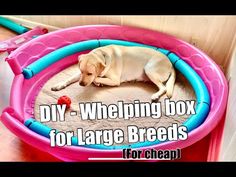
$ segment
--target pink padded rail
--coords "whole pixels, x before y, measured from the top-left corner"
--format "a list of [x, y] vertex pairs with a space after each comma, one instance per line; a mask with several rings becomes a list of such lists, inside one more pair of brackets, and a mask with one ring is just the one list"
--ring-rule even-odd
[[[217, 65], [206, 55], [198, 49], [183, 41], [179, 40], [172, 36], [154, 31], [128, 27], [106, 25], [104, 26], [86, 26], [69, 28], [53, 32], [42, 36], [31, 41], [12, 52], [8, 58], [9, 63], [16, 76], [13, 83], [11, 93], [11, 106], [25, 119], [27, 119], [33, 115], [32, 109], [34, 104], [34, 100], [38, 92], [45, 82], [53, 75], [63, 69], [67, 66], [76, 62], [78, 54], [71, 56], [53, 64], [43, 71], [29, 80], [25, 80], [21, 72], [23, 68], [45, 55], [63, 46], [77, 42], [92, 39], [118, 39], [147, 44], [167, 49], [175, 53], [189, 64], [201, 77], [206, 84], [210, 93], [211, 103], [210, 112], [205, 122], [199, 127], [189, 133], [189, 138], [185, 141], [168, 142], [152, 146], [156, 149], [161, 149], [183, 148], [191, 145], [201, 139], [214, 129], [221, 119], [225, 110], [228, 92], [228, 87], [224, 75]], [[2, 120], [5, 125], [18, 136], [30, 144], [36, 147], [46, 151], [61, 159], [68, 160], [87, 160], [87, 157], [121, 157], [121, 153], [120, 150], [107, 151], [101, 150], [92, 150], [87, 148], [77, 147], [49, 148], [49, 140], [31, 131], [16, 119], [5, 111], [2, 116]]]
[[36, 28], [32, 29], [31, 30], [20, 35], [14, 37], [5, 41], [0, 42], [0, 52], [4, 52], [7, 51], [9, 53], [17, 48], [22, 45], [28, 42], [33, 39], [33, 38], [37, 36], [42, 35], [48, 32], [47, 29], [39, 27], [34, 27]]

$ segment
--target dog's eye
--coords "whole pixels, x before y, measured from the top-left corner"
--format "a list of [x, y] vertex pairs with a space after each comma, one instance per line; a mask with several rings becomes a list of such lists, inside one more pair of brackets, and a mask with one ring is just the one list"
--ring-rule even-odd
[[92, 75], [92, 73], [88, 73], [87, 75]]

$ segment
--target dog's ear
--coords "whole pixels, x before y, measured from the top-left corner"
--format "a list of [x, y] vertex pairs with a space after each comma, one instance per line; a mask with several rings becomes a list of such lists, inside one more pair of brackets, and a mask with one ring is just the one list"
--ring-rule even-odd
[[106, 63], [106, 59], [105, 58], [106, 54], [101, 50], [99, 50], [94, 53], [95, 55], [96, 60], [97, 58], [98, 64], [98, 65], [102, 65], [98, 67], [104, 67], [105, 69]]
[[106, 61], [102, 59], [98, 58], [100, 59], [98, 59], [99, 65], [102, 65], [100, 66], [105, 68], [106, 64]]
[[111, 56], [111, 54], [110, 54], [106, 51], [103, 49], [99, 50], [98, 49], [95, 53], [100, 57], [98, 58], [103, 58], [104, 60], [108, 60]]
[[78, 61], [79, 67], [81, 63], [83, 58], [84, 54], [82, 54], [78, 56]]
[[106, 66], [106, 65], [105, 61], [99, 58], [98, 60], [97, 69], [97, 73], [99, 74], [103, 72]]
[[107, 72], [110, 68], [111, 64], [112, 57], [110, 56], [112, 56], [111, 53], [110, 53], [106, 51], [101, 50], [100, 55], [102, 55], [102, 59], [100, 59], [99, 66], [99, 76], [103, 77]]
[[107, 53], [103, 50], [100, 50], [103, 57], [106, 58], [107, 57]]
[[110, 60], [111, 56], [111, 53], [107, 51], [101, 50], [101, 53], [105, 60]]
[[99, 76], [104, 76], [109, 69], [111, 64], [111, 58], [112, 54], [109, 51], [111, 50], [100, 49], [95, 51], [95, 55], [97, 55], [97, 59], [98, 61], [97, 65], [96, 69], [97, 67], [97, 72]]

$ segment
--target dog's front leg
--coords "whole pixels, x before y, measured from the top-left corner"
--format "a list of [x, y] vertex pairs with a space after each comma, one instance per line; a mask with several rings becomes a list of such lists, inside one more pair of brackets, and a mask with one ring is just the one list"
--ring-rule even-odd
[[118, 79], [114, 79], [106, 78], [97, 77], [95, 80], [95, 85], [102, 85], [115, 86], [119, 86], [120, 85], [120, 81]]
[[93, 82], [94, 85], [99, 87], [100, 86], [104, 86], [100, 83], [96, 82], [97, 78], [95, 78], [95, 80]]
[[57, 91], [61, 90], [65, 88], [73, 83], [77, 82], [78, 80], [79, 82], [80, 76], [82, 74], [78, 73], [74, 75], [67, 79], [66, 81], [60, 82], [51, 88], [52, 91]]

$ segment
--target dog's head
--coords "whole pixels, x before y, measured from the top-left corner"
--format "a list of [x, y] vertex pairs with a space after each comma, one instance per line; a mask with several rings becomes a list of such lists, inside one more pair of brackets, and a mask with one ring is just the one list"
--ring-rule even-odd
[[96, 53], [91, 52], [87, 54], [83, 54], [79, 56], [79, 60], [78, 65], [81, 72], [81, 76], [79, 82], [80, 85], [83, 86], [89, 86], [102, 71], [104, 70], [105, 66], [105, 61], [102, 55], [101, 56], [96, 54]]

